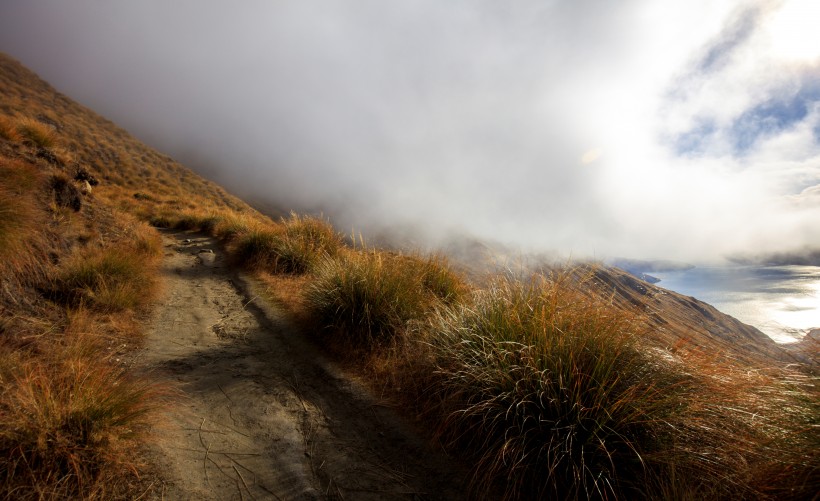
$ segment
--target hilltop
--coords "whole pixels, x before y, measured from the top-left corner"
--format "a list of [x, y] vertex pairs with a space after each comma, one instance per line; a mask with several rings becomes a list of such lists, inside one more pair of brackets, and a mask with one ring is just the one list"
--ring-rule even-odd
[[[225, 396], [227, 421], [238, 404], [205, 365], [232, 353], [229, 363], [240, 379], [253, 366], [255, 380], [239, 379], [254, 402], [262, 402], [259, 388], [276, 395], [261, 412], [288, 414], [300, 419], [291, 434], [270, 431], [270, 440], [298, 441], [300, 461], [270, 467], [269, 475], [291, 467], [307, 497], [378, 499], [382, 479], [362, 486], [328, 446], [332, 436], [357, 437], [356, 450], [387, 451], [388, 442], [413, 443], [400, 425], [383, 427], [375, 436], [343, 428], [369, 406], [400, 409], [430, 449], [414, 446], [406, 462], [420, 468], [426, 454], [455, 485], [432, 494], [410, 489], [401, 496], [523, 499], [538, 496], [577, 498], [738, 497], [804, 499], [818, 492], [817, 367], [797, 362], [762, 333], [697, 300], [658, 288], [619, 269], [590, 264], [477, 274], [446, 256], [377, 248], [342, 237], [326, 219], [296, 214], [274, 220], [62, 94], [10, 57], [0, 56], [0, 429], [0, 492], [8, 499], [66, 497], [128, 498], [164, 495], [168, 479], [155, 450], [172, 444], [168, 413], [194, 398], [174, 380], [190, 377], [217, 381], [201, 391]], [[178, 274], [194, 292], [210, 277], [202, 268], [216, 261], [221, 284], [196, 318], [212, 318], [183, 336], [173, 322], [195, 293], [170, 311]], [[239, 496], [270, 484], [243, 477], [242, 462], [225, 454], [219, 458]], [[184, 354], [158, 363], [163, 370], [146, 374], [160, 342], [177, 343]], [[278, 336], [292, 355], [265, 361], [247, 347], [269, 347]], [[191, 481], [209, 493], [208, 458], [204, 418], [198, 429], [204, 477]], [[395, 485], [414, 485], [411, 473], [381, 466], [380, 474]], [[319, 373], [302, 388], [285, 374]], [[247, 306], [260, 323], [246, 336]], [[308, 447], [316, 435], [329, 438], [325, 446]], [[337, 405], [351, 398], [360, 402], [343, 412]], [[262, 385], [263, 379], [284, 379], [277, 388]], [[218, 309], [236, 302], [236, 317]], [[195, 348], [201, 339], [211, 339], [207, 352]], [[383, 423], [398, 417], [371, 411]]]

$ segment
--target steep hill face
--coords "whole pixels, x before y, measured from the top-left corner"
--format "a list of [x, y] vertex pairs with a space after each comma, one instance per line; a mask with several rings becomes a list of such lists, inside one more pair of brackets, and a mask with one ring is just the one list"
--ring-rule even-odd
[[35, 74], [7, 55], [0, 53], [0, 113], [6, 120], [25, 117], [33, 119], [54, 131], [58, 143], [53, 147], [28, 149], [9, 141], [3, 141], [0, 152], [6, 156], [19, 157], [32, 162], [46, 163], [69, 174], [82, 170], [100, 182], [95, 189], [95, 196], [123, 209], [142, 214], [165, 208], [180, 210], [195, 208], [228, 208], [239, 211], [254, 212], [249, 206], [214, 183], [202, 178], [169, 157], [147, 146], [116, 125], [58, 92]]
[[741, 359], [759, 358], [789, 361], [793, 358], [768, 336], [759, 330], [717, 310], [713, 306], [693, 298], [648, 283], [618, 268], [607, 267], [595, 269], [595, 279], [603, 286], [603, 290], [611, 293], [612, 301], [621, 308], [634, 311], [643, 315], [650, 329], [651, 335], [668, 346], [677, 346], [724, 352]]
[[162, 248], [157, 232], [144, 221], [161, 222], [169, 213], [181, 217], [193, 210], [205, 216], [222, 210], [251, 221], [270, 221], [238, 199], [165, 156], [148, 147], [117, 126], [66, 97], [10, 57], [0, 53], [0, 499], [59, 498], [130, 498], [143, 491], [144, 465], [138, 452], [144, 434], [153, 426], [151, 409], [159, 400], [152, 384], [122, 367], [121, 358], [141, 342], [145, 316], [158, 289]]

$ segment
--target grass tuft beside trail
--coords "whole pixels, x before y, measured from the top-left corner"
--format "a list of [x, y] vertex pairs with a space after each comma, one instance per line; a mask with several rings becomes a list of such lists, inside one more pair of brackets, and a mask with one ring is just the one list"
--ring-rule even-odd
[[82, 305], [104, 311], [121, 311], [144, 304], [150, 297], [155, 284], [151, 265], [157, 245], [148, 240], [137, 240], [138, 248], [114, 247], [102, 250], [94, 250], [76, 255], [65, 264], [58, 276], [56, 286], [56, 294], [72, 306]]
[[[264, 269], [274, 273], [301, 274], [311, 271], [323, 258], [335, 256], [343, 245], [341, 237], [328, 222], [314, 217], [294, 215], [277, 226], [258, 227], [236, 236], [236, 240], [231, 255], [236, 262], [249, 269], [259, 270]], [[216, 230], [221, 228], [216, 224]]]
[[429, 336], [436, 359], [434, 392], [440, 404], [441, 438], [454, 447], [466, 450], [475, 463], [474, 489], [477, 493], [491, 489], [493, 481], [503, 481], [506, 498], [605, 498], [624, 494], [634, 482], [642, 483], [647, 467], [646, 456], [668, 447], [670, 422], [686, 409], [682, 398], [690, 379], [640, 348], [634, 324], [620, 312], [575, 293], [566, 275], [548, 278], [537, 276], [525, 281], [499, 277], [487, 290], [481, 291], [471, 305], [440, 312]]
[[402, 255], [373, 251], [351, 251], [334, 258], [327, 258], [316, 268], [314, 281], [306, 289], [306, 298], [316, 321], [351, 344], [362, 347], [389, 342], [406, 331], [410, 323], [424, 319], [439, 305], [452, 303], [463, 296], [467, 288], [461, 278], [447, 266], [446, 262], [440, 258], [424, 258], [414, 255]]
[[0, 497], [11, 499], [105, 498], [122, 495], [122, 479], [132, 477], [136, 466], [134, 449], [144, 437], [151, 425], [151, 411], [161, 403], [160, 393], [152, 384], [129, 376], [124, 370], [100, 361], [108, 358], [98, 340], [86, 335], [73, 338], [53, 346], [46, 357], [25, 359], [12, 352], [0, 350]]

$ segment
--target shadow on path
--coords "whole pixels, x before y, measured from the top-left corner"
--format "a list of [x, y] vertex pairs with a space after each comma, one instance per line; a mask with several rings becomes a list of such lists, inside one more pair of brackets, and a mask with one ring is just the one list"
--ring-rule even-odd
[[216, 242], [204, 235], [166, 231], [164, 272], [166, 283], [165, 297], [154, 313], [141, 361], [146, 367], [175, 382], [183, 395], [169, 413], [171, 418], [154, 458], [161, 468], [165, 483], [162, 495], [169, 499], [462, 499], [464, 471], [418, 439], [390, 409], [377, 405], [362, 389], [348, 381], [272, 307], [253, 295], [260, 286], [226, 266]]

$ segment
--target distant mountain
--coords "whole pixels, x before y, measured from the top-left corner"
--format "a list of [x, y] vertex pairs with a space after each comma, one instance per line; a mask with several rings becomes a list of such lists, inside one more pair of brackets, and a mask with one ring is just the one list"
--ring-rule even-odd
[[644, 315], [648, 324], [653, 330], [652, 337], [668, 346], [687, 345], [701, 349], [731, 353], [741, 358], [756, 357], [774, 358], [783, 361], [791, 360], [789, 353], [760, 330], [719, 311], [712, 306], [697, 299], [655, 286], [637, 278], [632, 274], [616, 267], [600, 267], [595, 269], [595, 277], [611, 294], [611, 301], [622, 308]]
[[694, 265], [682, 262], [669, 260], [642, 260], [626, 258], [614, 258], [608, 262], [613, 266], [620, 268], [633, 274], [676, 271], [683, 271], [694, 268]]
[[792, 265], [815, 266], [820, 266], [820, 249], [812, 248], [806, 248], [793, 251], [763, 254], [747, 254], [730, 256], [728, 259], [734, 263], [746, 265], [758, 265], [777, 266]]

